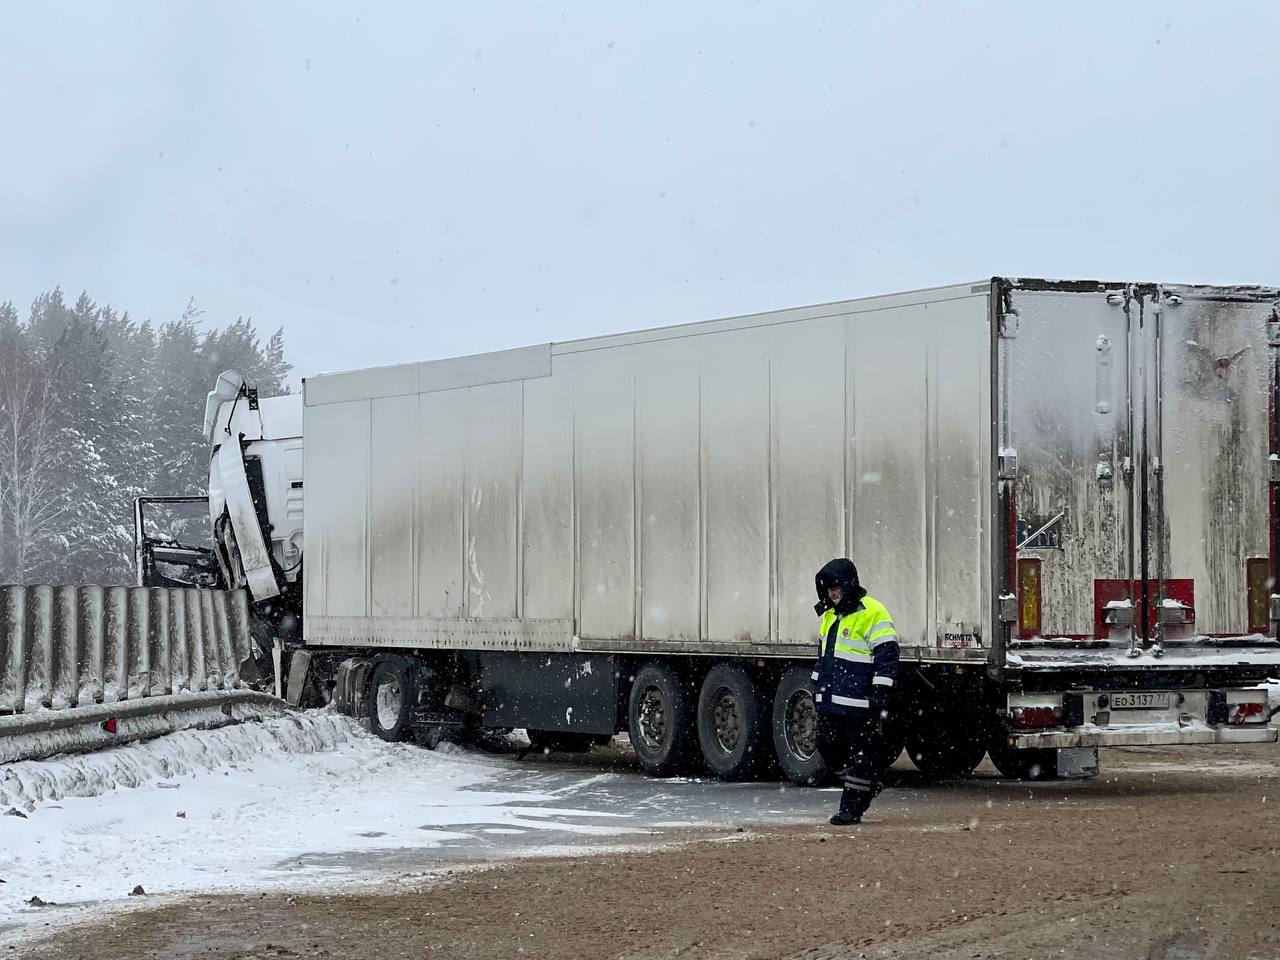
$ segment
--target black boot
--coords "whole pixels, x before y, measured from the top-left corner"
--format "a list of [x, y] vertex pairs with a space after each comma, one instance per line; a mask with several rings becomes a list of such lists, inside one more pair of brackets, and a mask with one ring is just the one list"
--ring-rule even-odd
[[846, 786], [842, 792], [840, 806], [838, 812], [830, 818], [829, 823], [836, 826], [846, 826], [860, 823], [862, 814], [865, 810], [868, 795], [861, 791]]
[[873, 785], [867, 781], [845, 774], [844, 779], [844, 788], [842, 792], [840, 807], [836, 815], [830, 818], [829, 823], [836, 826], [844, 826], [858, 824], [871, 802]]

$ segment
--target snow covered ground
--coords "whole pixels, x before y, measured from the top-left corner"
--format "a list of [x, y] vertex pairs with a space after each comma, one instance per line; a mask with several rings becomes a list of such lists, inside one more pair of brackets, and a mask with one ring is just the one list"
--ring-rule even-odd
[[[87, 912], [155, 901], [149, 898], [194, 891], [348, 888], [354, 883], [413, 882], [427, 872], [463, 862], [589, 847], [594, 850], [653, 841], [668, 828], [711, 824], [822, 822], [835, 802], [834, 792], [791, 788], [781, 783], [727, 784], [695, 780], [652, 780], [625, 768], [610, 768], [610, 759], [510, 756], [468, 752], [445, 743], [435, 752], [411, 744], [385, 744], [354, 721], [324, 710], [205, 731], [185, 731], [147, 742], [75, 756], [0, 765], [0, 940], [75, 921]], [[920, 786], [909, 769], [877, 805], [888, 813], [935, 800], [949, 792], [911, 789]], [[1225, 755], [1194, 751], [1195, 761], [1218, 774], [1255, 775], [1248, 763]], [[1081, 781], [1037, 785], [1038, 791], [1070, 794], [1087, 788]], [[1164, 753], [1139, 750], [1136, 759], [1154, 773]], [[1188, 769], [1186, 751], [1167, 757], [1169, 770]], [[973, 788], [1024, 790], [1025, 784], [991, 782]], [[130, 899], [130, 891], [141, 884], [149, 900]], [[1128, 762], [1122, 752], [1107, 761], [1117, 767]], [[1280, 707], [1280, 683], [1270, 689]], [[31, 905], [33, 897], [56, 906]]]
[[[669, 828], [732, 823], [784, 823], [825, 819], [835, 798], [830, 790], [797, 789], [778, 783], [727, 784], [697, 779], [653, 780], [617, 763], [617, 752], [585, 758], [531, 756], [524, 760], [442, 744], [437, 750], [379, 740], [353, 720], [330, 711], [312, 711], [214, 730], [193, 730], [93, 753], [0, 765], [0, 939], [31, 934], [99, 911], [187, 892], [313, 888], [348, 889], [354, 883], [414, 882], [432, 870], [520, 855], [606, 849], [660, 841]], [[136, 885], [145, 889], [145, 900], [129, 897]]]
[[[647, 832], [628, 825], [625, 814], [574, 807], [572, 794], [591, 777], [551, 786], [539, 775], [514, 777], [510, 758], [385, 743], [335, 713], [309, 713], [209, 731], [186, 731], [145, 743], [90, 754], [11, 764], [0, 768], [0, 930], [70, 918], [66, 907], [124, 901], [138, 884], [150, 895], [187, 891], [321, 885], [361, 878], [352, 865], [366, 859], [369, 877], [385, 875], [377, 852], [432, 849], [446, 843], [553, 831], [556, 835]], [[33, 896], [59, 909], [29, 904]]]

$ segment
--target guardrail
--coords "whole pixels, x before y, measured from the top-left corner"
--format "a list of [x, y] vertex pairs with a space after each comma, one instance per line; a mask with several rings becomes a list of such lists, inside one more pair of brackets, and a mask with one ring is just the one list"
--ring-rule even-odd
[[243, 590], [227, 591], [186, 588], [169, 588], [35, 585], [31, 586], [0, 586], [0, 713], [21, 713], [42, 708], [62, 709], [87, 704], [120, 701], [182, 693], [244, 688], [239, 666], [252, 656], [247, 597]]
[[284, 702], [264, 693], [247, 690], [193, 692], [111, 703], [94, 704], [59, 710], [49, 710], [0, 717], [0, 765], [25, 760], [41, 759], [58, 754], [87, 752], [191, 729], [215, 729], [223, 726], [281, 716], [289, 712]]

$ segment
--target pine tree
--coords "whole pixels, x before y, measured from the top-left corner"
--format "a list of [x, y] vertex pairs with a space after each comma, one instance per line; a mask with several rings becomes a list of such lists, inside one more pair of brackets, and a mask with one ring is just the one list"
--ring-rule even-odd
[[129, 483], [130, 466], [128, 452], [136, 441], [136, 431], [131, 429], [121, 379], [101, 319], [101, 310], [83, 293], [71, 312], [70, 321], [50, 351], [48, 370], [58, 402], [58, 419], [64, 456], [58, 480], [64, 496], [77, 506], [65, 516], [62, 534], [68, 563], [89, 579], [111, 581], [127, 575], [127, 556], [131, 538], [126, 522], [135, 485]]
[[65, 303], [61, 287], [56, 287], [51, 291], [40, 295], [33, 302], [28, 323], [28, 332], [41, 347], [46, 349], [59, 338], [70, 321], [70, 312]]

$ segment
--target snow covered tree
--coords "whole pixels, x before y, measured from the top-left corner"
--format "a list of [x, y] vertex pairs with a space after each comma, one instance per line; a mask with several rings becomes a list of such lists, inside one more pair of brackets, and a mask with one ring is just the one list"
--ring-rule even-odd
[[61, 434], [54, 383], [40, 357], [32, 349], [25, 330], [18, 323], [11, 302], [0, 307], [0, 582], [25, 582], [56, 566], [53, 558], [62, 554], [64, 521], [74, 507], [61, 483], [61, 474], [68, 452]]
[[188, 494], [206, 489], [209, 449], [201, 431], [205, 396], [219, 373], [234, 366], [256, 383], [263, 396], [288, 392], [288, 365], [281, 331], [262, 344], [251, 321], [242, 318], [221, 329], [201, 323], [200, 311], [191, 302], [181, 318], [154, 326], [97, 303], [85, 291], [68, 307], [60, 287], [36, 297], [24, 324], [11, 303], [0, 304], [0, 582], [128, 582], [131, 576], [132, 498], [144, 494]]
[[85, 293], [80, 295], [68, 323], [48, 353], [47, 374], [57, 397], [61, 452], [58, 483], [75, 508], [63, 515], [62, 532], [68, 564], [88, 579], [118, 582], [128, 576], [131, 533], [127, 523], [134, 491], [140, 489], [141, 476], [131, 484], [129, 474], [133, 468], [128, 452], [137, 443], [118, 368], [101, 320], [101, 311]]

